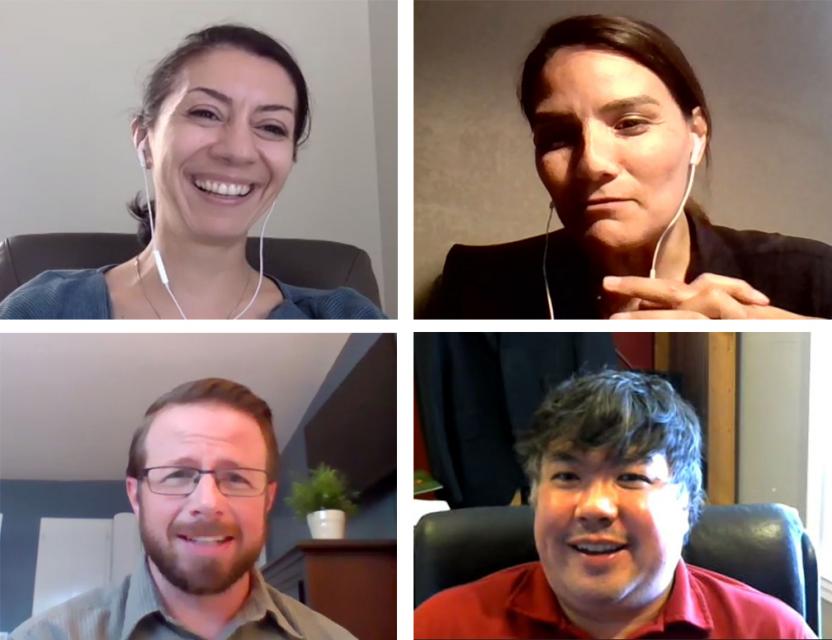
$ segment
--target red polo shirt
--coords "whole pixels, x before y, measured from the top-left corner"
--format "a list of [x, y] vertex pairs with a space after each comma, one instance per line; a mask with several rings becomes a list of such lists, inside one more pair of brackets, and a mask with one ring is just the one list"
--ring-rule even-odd
[[[415, 639], [452, 638], [592, 638], [586, 632], [576, 627], [567, 619], [547, 581], [539, 561], [502, 570], [472, 583], [448, 589], [431, 597], [415, 610]], [[800, 615], [780, 600], [718, 573], [680, 562], [676, 570], [671, 594], [657, 619], [637, 630], [629, 638], [730, 638], [803, 639], [816, 637]]]

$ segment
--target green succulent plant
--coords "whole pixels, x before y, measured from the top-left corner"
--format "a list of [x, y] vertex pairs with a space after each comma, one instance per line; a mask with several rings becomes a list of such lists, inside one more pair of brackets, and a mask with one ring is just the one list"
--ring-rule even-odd
[[304, 519], [308, 514], [325, 509], [336, 509], [344, 511], [348, 516], [353, 515], [357, 512], [357, 507], [350, 497], [346, 479], [341, 472], [325, 464], [321, 464], [310, 472], [308, 479], [302, 482], [296, 481], [292, 483], [291, 495], [286, 498], [285, 502], [295, 513], [300, 519]]

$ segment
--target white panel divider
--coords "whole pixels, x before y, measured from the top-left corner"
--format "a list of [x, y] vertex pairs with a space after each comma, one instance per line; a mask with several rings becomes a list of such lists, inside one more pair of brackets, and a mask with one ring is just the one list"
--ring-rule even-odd
[[117, 584], [131, 573], [142, 551], [137, 521], [134, 513], [120, 513], [110, 519], [41, 518], [32, 613], [34, 615], [91, 589]]
[[109, 583], [110, 577], [112, 534], [112, 519], [41, 518], [32, 612], [36, 615], [81, 593]]

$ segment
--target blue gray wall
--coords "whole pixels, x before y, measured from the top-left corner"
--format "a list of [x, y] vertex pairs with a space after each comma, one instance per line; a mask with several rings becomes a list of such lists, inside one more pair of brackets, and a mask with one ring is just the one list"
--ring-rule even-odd
[[116, 513], [132, 511], [125, 489], [124, 482], [66, 482], [5, 480], [0, 482], [0, 512], [4, 513], [0, 534], [0, 631], [10, 631], [31, 616], [40, 521], [44, 517], [75, 518], [112, 518]]
[[[305, 478], [308, 468], [306, 462], [306, 450], [304, 432], [306, 425], [350, 372], [379, 338], [379, 334], [353, 334], [348, 339], [305, 414], [297, 430], [281, 454], [281, 465], [279, 477], [279, 492], [270, 516], [270, 534], [267, 546], [267, 556], [269, 561], [279, 558], [297, 543], [310, 537], [306, 523], [297, 519], [294, 514], [285, 503], [285, 498], [290, 494], [292, 480]], [[358, 514], [350, 519], [347, 526], [347, 539], [367, 539], [396, 538], [396, 503], [395, 486], [389, 486], [373, 492], [362, 499]]]

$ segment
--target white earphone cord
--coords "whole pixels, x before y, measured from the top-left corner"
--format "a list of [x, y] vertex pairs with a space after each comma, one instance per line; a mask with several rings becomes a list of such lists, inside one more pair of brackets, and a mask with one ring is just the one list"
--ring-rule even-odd
[[547, 220], [544, 238], [543, 265], [543, 276], [546, 294], [549, 316], [549, 320], [554, 320], [553, 304], [552, 302], [548, 280], [547, 269], [548, 239], [549, 229], [555, 208], [554, 201], [550, 205], [549, 214]]
[[692, 161], [689, 165], [689, 177], [684, 194], [677, 211], [673, 218], [660, 236], [655, 248], [652, 260], [649, 278], [656, 279], [656, 265], [660, 249], [665, 238], [673, 227], [681, 215], [690, 193], [694, 180], [696, 166]]
[[[169, 280], [156, 242], [154, 218], [149, 191], [149, 184], [147, 178], [147, 170], [143, 167], [143, 177], [148, 208], [149, 223], [151, 234], [152, 253], [160, 280], [176, 307], [182, 319], [188, 319], [172, 291], [170, 287]], [[258, 284], [252, 297], [242, 311], [233, 318], [235, 320], [241, 318], [254, 303], [261, 288], [264, 273], [263, 268], [263, 253], [265, 228], [276, 204], [276, 198], [262, 224], [259, 240], [259, 273]]]

